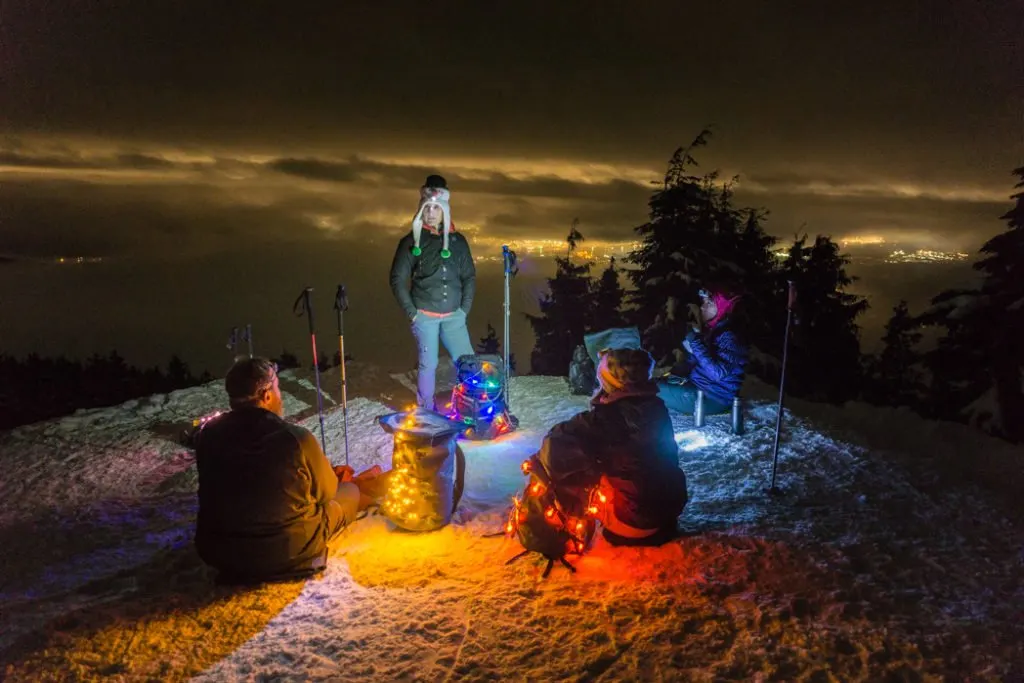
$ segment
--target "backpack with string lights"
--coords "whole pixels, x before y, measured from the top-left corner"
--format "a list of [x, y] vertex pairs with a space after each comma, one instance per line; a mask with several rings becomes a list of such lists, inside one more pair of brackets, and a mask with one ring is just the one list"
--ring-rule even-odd
[[579, 557], [591, 548], [596, 531], [598, 518], [604, 508], [610, 502], [611, 490], [601, 487], [597, 479], [587, 478], [573, 482], [554, 482], [536, 454], [535, 455], [522, 463], [521, 469], [529, 478], [521, 497], [515, 497], [505, 527], [506, 536], [517, 538], [525, 549], [505, 563], [509, 564], [535, 551], [548, 561], [541, 578], [546, 578], [557, 561], [574, 573], [576, 568], [566, 559], [571, 555]]
[[496, 355], [478, 354], [462, 356], [456, 361], [457, 383], [453, 389], [447, 417], [465, 424], [464, 437], [473, 440], [489, 440], [515, 430], [519, 422], [508, 410], [506, 387], [507, 378], [502, 357]]

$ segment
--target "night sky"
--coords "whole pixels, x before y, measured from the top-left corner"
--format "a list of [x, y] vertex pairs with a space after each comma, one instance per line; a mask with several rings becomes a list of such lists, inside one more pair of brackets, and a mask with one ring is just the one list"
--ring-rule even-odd
[[[402, 317], [384, 290], [393, 243], [407, 230], [424, 176], [439, 171], [449, 179], [455, 223], [483, 248], [516, 238], [562, 238], [574, 216], [589, 239], [630, 240], [671, 152], [711, 124], [715, 136], [698, 155], [703, 170], [739, 175], [738, 202], [771, 209], [767, 230], [785, 240], [801, 229], [841, 238], [877, 236], [912, 247], [973, 251], [998, 230], [1024, 150], [1024, 10], [1019, 2], [784, 3], [637, 3], [517, 2], [500, 11], [487, 2], [336, 3], [340, 8], [314, 11], [303, 3], [280, 3], [272, 15], [245, 2], [69, 2], [2, 0], [0, 21], [0, 256], [98, 255], [121, 264], [91, 295], [117, 301], [117, 290], [146, 288], [137, 298], [167, 310], [175, 288], [201, 293], [253, 288], [294, 299], [305, 272], [329, 285], [338, 279], [330, 260], [397, 324]], [[33, 315], [51, 282], [18, 294], [5, 290], [2, 311], [29, 331], [12, 343], [20, 351], [53, 335]], [[208, 306], [231, 310], [231, 299], [213, 295]], [[161, 280], [167, 273], [188, 273], [189, 284]], [[187, 321], [193, 301], [172, 316]], [[139, 314], [143, 328], [161, 318]]]

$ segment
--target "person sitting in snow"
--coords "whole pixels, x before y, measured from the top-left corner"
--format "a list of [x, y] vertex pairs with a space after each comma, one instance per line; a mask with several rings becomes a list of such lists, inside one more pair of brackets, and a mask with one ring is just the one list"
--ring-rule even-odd
[[705, 414], [729, 413], [733, 401], [742, 386], [748, 352], [730, 325], [730, 316], [740, 298], [720, 288], [701, 289], [701, 315], [707, 329], [703, 333], [697, 325], [692, 328], [682, 344], [686, 354], [686, 362], [674, 368], [669, 376], [658, 381], [658, 394], [670, 410], [686, 414], [694, 414], [698, 390], [703, 391]]
[[466, 322], [474, 299], [476, 271], [468, 242], [464, 236], [454, 230], [449, 202], [450, 195], [445, 178], [431, 174], [420, 191], [420, 204], [412, 223], [412, 231], [400, 240], [395, 253], [390, 273], [390, 286], [397, 301], [410, 320], [418, 351], [417, 405], [435, 411], [435, 376], [438, 363], [439, 341], [443, 344], [453, 360], [475, 353]]
[[230, 581], [256, 581], [312, 575], [326, 566], [327, 544], [372, 501], [371, 477], [353, 477], [350, 468], [333, 468], [314, 435], [302, 427], [285, 421], [276, 363], [259, 357], [237, 361], [227, 373], [225, 384], [232, 410], [208, 422], [195, 438], [199, 486], [195, 544], [201, 559]]
[[591, 409], [553, 427], [546, 436], [536, 457], [552, 479], [557, 490], [577, 500], [558, 500], [575, 513], [586, 506], [585, 491], [596, 483], [610, 494], [610, 501], [600, 513], [605, 538], [611, 543], [621, 545], [659, 545], [675, 537], [677, 520], [688, 500], [686, 477], [679, 464], [678, 451], [668, 411], [657, 395], [657, 388], [651, 378], [654, 363], [649, 353], [639, 349], [618, 349], [601, 352], [597, 370], [599, 388], [591, 401]]

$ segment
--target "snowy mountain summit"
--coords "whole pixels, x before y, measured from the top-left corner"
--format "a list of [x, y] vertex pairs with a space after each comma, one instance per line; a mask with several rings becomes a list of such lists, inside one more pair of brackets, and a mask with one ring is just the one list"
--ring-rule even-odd
[[[691, 418], [674, 418], [691, 499], [680, 520], [681, 538], [657, 549], [613, 548], [600, 539], [572, 573], [557, 570], [541, 581], [542, 562], [503, 563], [522, 547], [499, 535], [510, 499], [525, 483], [519, 464], [537, 448], [547, 428], [587, 407], [586, 397], [570, 396], [564, 378], [530, 376], [513, 380], [510, 404], [522, 427], [493, 442], [466, 442], [467, 490], [452, 524], [434, 533], [396, 531], [382, 516], [364, 519], [340, 537], [324, 576], [308, 581], [242, 588], [217, 585], [192, 548], [196, 478], [193, 454], [178, 443], [177, 434], [194, 419], [227, 407], [220, 382], [21, 428], [0, 436], [0, 668], [6, 680], [605, 680], [792, 680], [825, 681], [1023, 680], [1024, 667], [1024, 514], [1014, 492], [1024, 451], [960, 425], [927, 422], [905, 411], [789, 402], [780, 463], [781, 498], [766, 496], [775, 418], [772, 389], [750, 382], [745, 435], [731, 435], [727, 415], [694, 430]], [[390, 464], [391, 440], [374, 419], [392, 409], [366, 397], [349, 400], [351, 460], [355, 469]], [[320, 430], [308, 381], [282, 372], [287, 412], [315, 432]], [[327, 400], [326, 439], [331, 460], [344, 462], [342, 411]]]

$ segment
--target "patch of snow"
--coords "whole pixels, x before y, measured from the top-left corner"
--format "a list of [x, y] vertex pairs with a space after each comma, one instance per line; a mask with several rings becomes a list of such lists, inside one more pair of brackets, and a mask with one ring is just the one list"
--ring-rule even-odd
[[968, 424], [987, 433], [1000, 433], [1004, 428], [997, 387], [993, 384], [976, 399], [963, 409], [962, 414], [967, 420]]
[[[1020, 522], [983, 489], [964, 480], [964, 467], [996, 472], [1024, 456], [1023, 449], [980, 435], [966, 426], [928, 422], [906, 411], [853, 404], [837, 408], [788, 399], [778, 469], [779, 499], [764, 494], [772, 470], [776, 389], [751, 379], [743, 392], [750, 399], [744, 436], [730, 434], [728, 416], [711, 416], [699, 431], [690, 417], [672, 417], [692, 498], [680, 520], [685, 536], [658, 549], [614, 548], [600, 538], [573, 575], [558, 567], [546, 581], [533, 558], [504, 565], [521, 548], [513, 541], [489, 535], [500, 530], [508, 502], [525, 482], [518, 465], [535, 450], [549, 427], [587, 408], [587, 397], [570, 395], [564, 378], [525, 376], [511, 380], [511, 408], [522, 428], [492, 442], [460, 442], [467, 456], [467, 491], [451, 525], [433, 533], [397, 532], [380, 516], [354, 524], [333, 547], [328, 571], [316, 580], [240, 590], [215, 586], [191, 549], [196, 483], [193, 456], [175, 442], [177, 429], [226, 405], [220, 382], [21, 428], [0, 436], [0, 544], [4, 548], [0, 589], [0, 651], [6, 680], [98, 678], [232, 680], [648, 679], [673, 674], [691, 680], [743, 679], [1016, 678], [1024, 672], [1024, 534]], [[367, 397], [353, 397], [348, 409], [349, 461], [355, 469], [390, 464], [391, 438], [375, 422], [389, 408]], [[306, 386], [283, 373], [286, 409], [317, 435], [320, 425]], [[344, 463], [344, 418], [334, 405], [323, 418], [329, 458]]]

